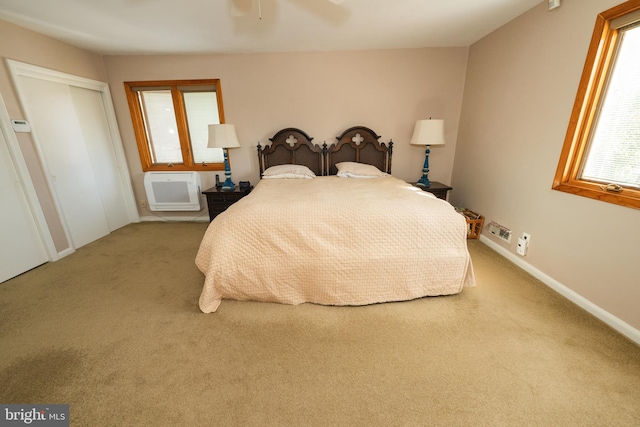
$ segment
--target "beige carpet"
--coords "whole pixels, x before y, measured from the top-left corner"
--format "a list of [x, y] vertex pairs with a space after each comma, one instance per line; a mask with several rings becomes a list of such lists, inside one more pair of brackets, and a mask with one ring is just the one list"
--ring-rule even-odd
[[201, 314], [197, 305], [203, 279], [193, 262], [206, 223], [145, 223], [129, 225], [57, 262], [50, 263], [0, 285], [0, 403], [69, 403], [72, 426], [263, 426], [267, 425], [430, 426], [636, 426], [640, 425], [640, 348], [570, 303], [478, 241], [469, 242], [479, 285], [465, 290], [459, 295], [361, 307], [288, 306], [265, 303], [224, 301], [216, 314]]

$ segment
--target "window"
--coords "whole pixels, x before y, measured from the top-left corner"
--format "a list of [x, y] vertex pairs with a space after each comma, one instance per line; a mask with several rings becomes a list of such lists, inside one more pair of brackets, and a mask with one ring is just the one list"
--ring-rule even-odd
[[640, 2], [634, 0], [621, 4], [598, 15], [579, 88], [553, 185], [554, 189], [629, 207], [640, 208]]
[[195, 171], [224, 170], [223, 150], [219, 148], [207, 148], [208, 138], [208, 124], [224, 123], [220, 80], [189, 80], [181, 81], [124, 82], [143, 171], [197, 170]]

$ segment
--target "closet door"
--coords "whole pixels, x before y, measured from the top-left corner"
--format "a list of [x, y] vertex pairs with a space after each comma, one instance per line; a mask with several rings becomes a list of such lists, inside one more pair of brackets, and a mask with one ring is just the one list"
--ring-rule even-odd
[[48, 257], [37, 228], [36, 221], [28, 203], [20, 178], [8, 147], [4, 132], [12, 132], [12, 130], [0, 128], [0, 200], [2, 200], [2, 207], [0, 211], [0, 257], [0, 283], [31, 269], [48, 261]]
[[108, 177], [96, 176], [89, 152], [94, 140], [86, 141], [82, 126], [93, 127], [92, 123], [81, 123], [72, 94], [71, 88], [68, 84], [24, 76], [20, 76], [21, 95], [29, 114], [32, 129], [43, 159], [45, 171], [48, 175], [54, 197], [65, 226], [75, 248], [80, 247], [108, 234], [110, 230], [97, 179], [109, 179]]
[[70, 91], [84, 139], [92, 169], [95, 177], [98, 190], [110, 230], [112, 231], [130, 223], [130, 218], [126, 207], [127, 203], [124, 188], [118, 170], [116, 155], [114, 150], [101, 93], [97, 91], [74, 86], [70, 86]]

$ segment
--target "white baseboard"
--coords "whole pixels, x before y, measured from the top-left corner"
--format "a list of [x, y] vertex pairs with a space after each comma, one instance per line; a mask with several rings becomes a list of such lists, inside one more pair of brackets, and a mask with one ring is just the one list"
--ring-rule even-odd
[[631, 340], [640, 345], [640, 331], [590, 301], [525, 261], [485, 236], [481, 234], [480, 241], [542, 282], [546, 285], [585, 310]]
[[169, 216], [165, 217], [158, 215], [141, 216], [140, 219], [141, 222], [149, 221], [162, 222], [210, 222], [208, 214], [201, 214], [196, 216]]

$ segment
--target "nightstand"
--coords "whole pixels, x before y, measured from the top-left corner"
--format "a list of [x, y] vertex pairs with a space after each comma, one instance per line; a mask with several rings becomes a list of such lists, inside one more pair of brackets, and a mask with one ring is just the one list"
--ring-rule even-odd
[[[420, 186], [416, 186], [424, 191], [430, 192], [440, 199], [446, 200], [447, 198], [448, 191], [452, 190], [452, 187], [446, 185], [435, 181], [431, 181], [431, 185], [428, 187]], [[416, 183], [410, 183], [415, 186]]]
[[241, 188], [237, 185], [233, 191], [225, 191], [217, 187], [209, 188], [201, 193], [206, 196], [210, 220], [211, 221], [219, 214], [226, 210], [230, 206], [251, 192], [253, 186], [246, 188]]

